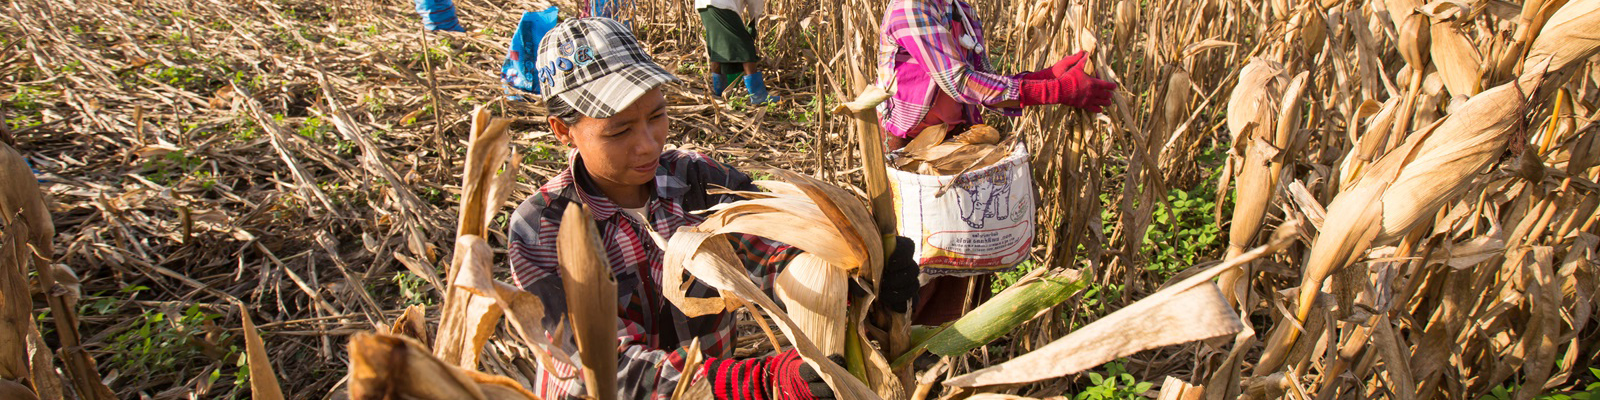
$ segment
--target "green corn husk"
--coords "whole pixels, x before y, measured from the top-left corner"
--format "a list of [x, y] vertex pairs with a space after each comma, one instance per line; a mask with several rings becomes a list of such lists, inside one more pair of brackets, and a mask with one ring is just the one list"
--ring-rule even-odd
[[1087, 281], [1075, 272], [1049, 274], [1029, 282], [1017, 284], [993, 297], [948, 326], [922, 341], [917, 341], [913, 348], [893, 362], [892, 367], [897, 368], [910, 362], [926, 350], [944, 356], [958, 355], [988, 343], [1011, 331], [1045, 311], [1067, 300], [1087, 287]]

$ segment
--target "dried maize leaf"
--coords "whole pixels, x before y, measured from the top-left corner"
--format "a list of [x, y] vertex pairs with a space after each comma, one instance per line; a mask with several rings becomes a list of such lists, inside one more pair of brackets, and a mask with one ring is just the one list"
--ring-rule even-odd
[[994, 145], [1000, 143], [1001, 135], [998, 130], [988, 125], [983, 124], [979, 124], [971, 127], [965, 132], [958, 135], [954, 138], [955, 141], [971, 145], [984, 144]]
[[867, 262], [867, 253], [850, 248], [844, 233], [835, 227], [825, 223], [828, 219], [814, 203], [792, 197], [756, 199], [721, 205], [715, 208], [717, 212], [710, 216], [700, 225], [700, 229], [716, 233], [743, 233], [763, 237], [796, 247], [806, 252], [814, 254], [835, 265], [846, 267], [859, 266]]
[[[1320, 233], [1312, 245], [1301, 283], [1296, 321], [1305, 321], [1322, 286], [1322, 281], [1337, 268], [1347, 265], [1350, 258], [1369, 247], [1381, 229], [1377, 225], [1382, 217], [1380, 198], [1386, 185], [1358, 182], [1356, 186], [1338, 195], [1327, 207], [1327, 217]], [[1283, 335], [1281, 340], [1270, 342], [1256, 370], [1258, 375], [1278, 369], [1297, 337], [1297, 331]]]
[[[850, 247], [865, 254], [866, 261], [861, 270], [857, 270], [855, 276], [866, 280], [864, 287], [875, 293], [885, 255], [880, 231], [866, 202], [849, 191], [827, 183], [812, 177], [786, 170], [778, 169], [771, 171], [775, 176], [798, 187], [812, 200], [834, 226], [841, 230]], [[834, 264], [850, 269], [850, 265]]]
[[[748, 272], [733, 260], [737, 259], [730, 244], [719, 235], [696, 231], [690, 228], [680, 228], [668, 242], [663, 273], [667, 275], [681, 274], [686, 271], [707, 285], [738, 297], [742, 300], [755, 304], [778, 323], [780, 329], [795, 347], [799, 355], [810, 365], [818, 371], [840, 399], [878, 399], [877, 394], [843, 368], [827, 359], [827, 355], [815, 345], [814, 341], [798, 328], [794, 321], [750, 280]], [[665, 286], [666, 290], [668, 299], [685, 297], [681, 287]]]
[[252, 398], [256, 400], [281, 400], [285, 398], [274, 371], [262, 340], [253, 323], [247, 308], [243, 304], [239, 305], [245, 340]]
[[1211, 280], [1229, 270], [1286, 247], [1298, 233], [1298, 223], [1282, 224], [1268, 245], [1259, 247], [1178, 282], [1038, 349], [1001, 364], [949, 379], [943, 384], [955, 387], [972, 387], [1033, 382], [1080, 372], [1120, 357], [1153, 348], [1234, 334], [1243, 331], [1246, 327]]
[[568, 307], [567, 318], [573, 330], [589, 396], [602, 400], [616, 399], [617, 393], [617, 288], [608, 260], [604, 254], [593, 216], [584, 205], [573, 203], [565, 211], [557, 237], [560, 272]]
[[846, 270], [832, 265], [811, 253], [801, 253], [791, 260], [779, 274], [775, 282], [776, 294], [799, 329], [812, 339], [823, 352], [831, 356], [844, 354], [845, 344], [847, 308], [839, 306], [848, 303], [847, 296], [849, 280]]
[[943, 383], [948, 386], [969, 387], [1026, 383], [1077, 373], [1115, 359], [1147, 349], [1234, 334], [1243, 329], [1242, 323], [1214, 284], [1209, 281], [1169, 288], [1126, 307], [1045, 346], [1001, 364], [952, 378]]
[[1436, 21], [1431, 27], [1430, 54], [1434, 65], [1442, 76], [1446, 87], [1452, 95], [1474, 96], [1481, 88], [1481, 73], [1482, 57], [1477, 47], [1469, 40], [1464, 32], [1453, 23]]
[[1545, 392], [1545, 387], [1560, 382], [1548, 382], [1558, 357], [1556, 339], [1562, 335], [1562, 295], [1561, 284], [1556, 275], [1555, 249], [1549, 246], [1532, 246], [1524, 253], [1522, 262], [1529, 313], [1521, 337], [1521, 346], [1527, 353], [1522, 369], [1526, 385], [1515, 394], [1517, 399], [1532, 399]]
[[1433, 250], [1426, 259], [1430, 265], [1442, 264], [1458, 270], [1470, 268], [1504, 253], [1506, 243], [1497, 230], [1464, 241], [1449, 243]]
[[1537, 63], [1549, 60], [1549, 71], [1561, 70], [1571, 66], [1582, 64], [1600, 50], [1600, 29], [1595, 28], [1600, 25], [1600, 0], [1571, 0], [1551, 15], [1531, 45], [1524, 61], [1524, 73], [1531, 72]]
[[425, 312], [425, 309], [421, 304], [409, 306], [394, 322], [390, 329], [389, 334], [408, 337], [419, 341], [426, 348], [431, 348], [431, 346], [427, 341], [433, 338], [429, 335]]
[[[524, 391], [525, 397], [489, 397], [477, 381], [489, 379], [476, 378], [477, 374], [449, 364], [433, 356], [417, 342], [405, 337], [381, 334], [358, 333], [352, 337], [349, 350], [351, 361], [349, 380], [350, 398], [354, 400], [380, 400], [398, 398], [426, 400], [469, 399], [479, 400], [500, 399], [537, 399]], [[503, 387], [489, 390], [503, 396], [512, 395], [503, 386], [507, 381], [492, 380], [488, 385]]]
[[23, 385], [9, 380], [0, 379], [0, 398], [16, 400], [37, 400], [38, 398], [34, 391]]
[[25, 224], [3, 223], [5, 236], [0, 237], [0, 380], [20, 380], [32, 376], [26, 346], [28, 333], [35, 329], [32, 314], [33, 306], [25, 268], [31, 260], [23, 240], [27, 233]]
[[[477, 296], [491, 300], [500, 310], [492, 320], [482, 320], [488, 324], [480, 333], [492, 334], [501, 314], [505, 315], [522, 342], [530, 347], [543, 369], [563, 378], [570, 378], [574, 376], [562, 376], [558, 373], [566, 368], [557, 368], [554, 361], [558, 360], [568, 366], [572, 365], [572, 356], [561, 348], [552, 344], [541, 322], [545, 315], [544, 306], [537, 296], [511, 285], [492, 279], [493, 254], [487, 242], [479, 236], [469, 235], [458, 238], [458, 247], [465, 249], [466, 257], [453, 285]], [[475, 344], [480, 349], [485, 342]]]

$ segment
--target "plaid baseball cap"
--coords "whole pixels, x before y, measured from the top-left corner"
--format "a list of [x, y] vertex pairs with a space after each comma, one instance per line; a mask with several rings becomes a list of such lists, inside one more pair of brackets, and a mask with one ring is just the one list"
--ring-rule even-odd
[[541, 92], [545, 97], [556, 96], [584, 115], [593, 118], [608, 118], [630, 105], [642, 94], [663, 83], [680, 81], [677, 77], [653, 61], [630, 31], [617, 21], [607, 18], [578, 18], [563, 21], [546, 34], [540, 43], [536, 59]]

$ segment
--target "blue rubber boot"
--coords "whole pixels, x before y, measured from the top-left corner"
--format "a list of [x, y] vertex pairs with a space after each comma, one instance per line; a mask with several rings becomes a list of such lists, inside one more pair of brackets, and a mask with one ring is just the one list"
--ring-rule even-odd
[[750, 100], [752, 105], [759, 105], [776, 102], [780, 100], [779, 96], [770, 94], [763, 80], [762, 74], [758, 73], [752, 73], [744, 77], [745, 84], [750, 94]]
[[731, 82], [730, 78], [727, 74], [719, 73], [712, 73], [711, 88], [713, 96], [718, 98], [722, 97], [723, 93]]

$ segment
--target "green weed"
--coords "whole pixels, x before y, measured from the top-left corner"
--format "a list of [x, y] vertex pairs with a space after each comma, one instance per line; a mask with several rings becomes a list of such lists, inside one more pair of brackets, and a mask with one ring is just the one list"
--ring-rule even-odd
[[1088, 377], [1093, 385], [1080, 392], [1071, 398], [1077, 400], [1109, 400], [1114, 399], [1141, 400], [1147, 398], [1142, 395], [1153, 387], [1153, 383], [1139, 381], [1126, 371], [1122, 363], [1114, 361], [1105, 365], [1106, 371], [1105, 375], [1095, 372], [1089, 372]]
[[[197, 305], [191, 305], [180, 315], [170, 316], [166, 313], [154, 310], [146, 310], [136, 323], [136, 327], [123, 332], [111, 340], [106, 350], [111, 355], [110, 362], [127, 375], [150, 374], [186, 370], [211, 364], [212, 360], [205, 359], [200, 347], [194, 344], [191, 338], [201, 330], [201, 326], [222, 316], [204, 312]], [[229, 348], [228, 358], [239, 355], [238, 348]], [[230, 334], [224, 332], [218, 342], [226, 342]]]
[[408, 271], [402, 271], [396, 273], [392, 279], [400, 290], [401, 297], [407, 307], [414, 305], [432, 306], [436, 303], [430, 294], [431, 290], [426, 285], [426, 280]]

